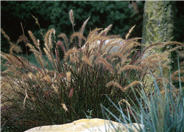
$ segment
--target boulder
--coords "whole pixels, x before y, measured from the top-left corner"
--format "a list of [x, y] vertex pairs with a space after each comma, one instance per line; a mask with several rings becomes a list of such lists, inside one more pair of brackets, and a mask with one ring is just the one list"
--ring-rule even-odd
[[141, 124], [134, 123], [130, 124], [124, 124], [108, 120], [101, 119], [95, 118], [93, 119], [82, 119], [75, 121], [74, 121], [71, 123], [69, 123], [61, 125], [55, 125], [45, 126], [37, 127], [30, 129], [24, 132], [115, 132], [119, 131], [124, 132], [128, 132], [130, 130], [134, 132], [137, 132], [144, 128], [145, 127]]
[[[113, 39], [108, 39], [103, 42], [101, 48], [102, 51], [106, 52], [108, 51], [111, 55], [111, 53], [115, 53], [120, 51], [120, 47], [121, 49], [123, 45], [124, 47], [124, 40], [120, 38], [111, 38]], [[89, 49], [87, 50], [95, 50], [99, 48], [101, 43], [101, 41], [99, 40], [95, 40], [93, 43], [89, 44]], [[87, 46], [85, 45], [84, 45], [80, 48], [83, 50], [85, 50]]]

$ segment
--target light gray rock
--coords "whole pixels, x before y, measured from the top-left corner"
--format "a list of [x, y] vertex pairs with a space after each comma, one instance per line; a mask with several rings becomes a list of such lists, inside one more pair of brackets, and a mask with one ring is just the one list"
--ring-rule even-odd
[[61, 125], [55, 125], [45, 126], [37, 127], [30, 129], [24, 132], [118, 132], [128, 132], [128, 130], [132, 130], [134, 132], [138, 132], [145, 127], [141, 124], [134, 123], [130, 124], [122, 124], [117, 122], [101, 119], [96, 118], [92, 119], [82, 119], [75, 121], [74, 122]]
[[[104, 44], [103, 42], [101, 49], [102, 47], [102, 52], [105, 48], [106, 53], [108, 50], [110, 54], [111, 53], [119, 52], [121, 46], [122, 47], [124, 43], [124, 40], [120, 38], [114, 38], [112, 39], [108, 39], [104, 41]], [[95, 40], [93, 43], [89, 44], [89, 50], [95, 49], [94, 50], [99, 48], [100, 46], [101, 41], [99, 40]], [[84, 46], [80, 49], [85, 50], [85, 48], [88, 46], [84, 45]]]

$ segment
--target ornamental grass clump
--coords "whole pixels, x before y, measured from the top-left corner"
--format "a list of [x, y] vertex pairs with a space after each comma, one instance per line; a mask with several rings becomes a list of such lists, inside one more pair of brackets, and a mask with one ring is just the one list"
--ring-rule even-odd
[[[144, 80], [146, 75], [148, 75], [150, 70], [155, 77], [156, 75], [157, 68], [160, 64], [163, 68], [168, 68], [168, 58], [166, 57], [172, 50], [163, 52], [159, 54], [154, 53], [147, 57], [143, 57], [147, 50], [163, 47], [170, 44], [174, 44], [180, 49], [184, 44], [177, 42], [167, 42], [154, 44], [148, 47], [144, 47], [141, 53], [139, 49], [141, 45], [139, 42], [140, 38], [129, 38], [134, 27], [132, 27], [124, 39], [117, 35], [108, 35], [109, 30], [113, 27], [110, 24], [106, 29], [97, 28], [91, 31], [88, 36], [84, 36], [84, 30], [90, 18], [86, 19], [78, 32], [75, 31], [75, 26], [73, 13], [71, 10], [69, 14], [74, 33], [68, 38], [66, 34], [63, 33], [57, 34], [54, 28], [50, 29], [44, 34], [43, 42], [35, 37], [31, 31], [28, 31], [29, 39], [25, 36], [17, 42], [23, 41], [32, 53], [33, 53], [38, 64], [34, 64], [24, 57], [17, 55], [21, 48], [12, 42], [6, 33], [1, 29], [2, 33], [10, 44], [10, 53], [1, 52], [1, 56], [6, 60], [6, 68], [2, 73], [2, 81], [1, 85], [2, 91], [2, 130], [22, 131], [37, 126], [53, 124], [62, 124], [86, 117], [88, 111], [90, 111], [90, 117], [102, 118], [103, 116], [100, 106], [101, 103], [106, 105], [109, 110], [112, 106], [105, 96], [107, 95], [115, 102], [117, 102], [128, 97], [132, 100], [137, 100], [133, 98], [134, 93], [138, 96], [137, 92], [140, 91], [140, 87], [146, 88], [147, 82]], [[130, 89], [134, 87], [134, 92]]]
[[[135, 97], [138, 103], [137, 104], [133, 103], [130, 103], [131, 101], [130, 102], [124, 99], [120, 101], [117, 106], [108, 96], [109, 100], [119, 113], [118, 116], [116, 113], [116, 115], [103, 105], [101, 105], [102, 107], [103, 112], [106, 118], [112, 117], [115, 120], [121, 122], [122, 124], [129, 123], [138, 123], [142, 129], [141, 131], [145, 132], [149, 131], [150, 132], [183, 132], [184, 130], [184, 88], [182, 85], [181, 79], [182, 77], [180, 72], [178, 72], [179, 84], [177, 89], [172, 83], [173, 81], [171, 77], [171, 75], [169, 79], [162, 79], [162, 85], [160, 85], [159, 86], [160, 80], [158, 84], [158, 79], [152, 76], [154, 80], [154, 89], [148, 93], [143, 89], [139, 92], [139, 98], [135, 93]], [[122, 108], [122, 104], [126, 104], [127, 105], [126, 109], [126, 113]], [[175, 73], [171, 74], [175, 76]], [[137, 127], [137, 129], [141, 129], [139, 128]], [[132, 90], [134, 91], [133, 87]], [[129, 104], [134, 104], [132, 105]], [[131, 132], [131, 127], [130, 130]]]

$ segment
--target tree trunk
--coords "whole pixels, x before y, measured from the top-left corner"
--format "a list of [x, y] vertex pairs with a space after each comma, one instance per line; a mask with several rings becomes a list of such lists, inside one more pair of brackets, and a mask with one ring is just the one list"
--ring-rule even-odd
[[145, 4], [144, 9], [144, 13], [143, 26], [142, 43], [146, 45], [157, 42], [162, 42], [169, 41], [173, 39], [174, 21], [174, 12], [173, 7], [174, 3], [170, 1], [146, 1]]
[[[173, 5], [174, 7], [174, 2], [168, 1], [146, 1], [144, 7], [143, 27], [142, 41], [142, 45], [144, 46], [148, 46], [153, 43], [170, 41], [173, 40], [174, 36], [173, 32], [174, 28], [174, 10]], [[153, 53], [157, 53], [162, 52], [162, 49], [154, 50], [156, 49], [151, 49], [151, 50], [146, 52], [143, 57], [146, 57]], [[153, 82], [153, 78], [152, 80], [150, 75], [146, 75], [148, 76], [144, 79], [148, 82]], [[165, 76], [168, 76], [169, 72], [168, 68], [166, 71], [164, 71]], [[160, 71], [159, 70], [157, 75], [158, 75]], [[168, 57], [170, 58], [170, 54]], [[171, 62], [170, 60], [169, 64]], [[163, 70], [165, 70], [164, 68]]]

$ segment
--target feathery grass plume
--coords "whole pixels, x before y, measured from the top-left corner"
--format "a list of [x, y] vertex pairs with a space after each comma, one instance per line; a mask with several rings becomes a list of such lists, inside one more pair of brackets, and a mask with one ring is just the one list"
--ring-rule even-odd
[[106, 36], [109, 31], [111, 30], [112, 26], [112, 24], [111, 24], [99, 33], [100, 36]]
[[143, 51], [142, 49], [143, 54], [147, 51], [149, 51], [157, 46], [161, 46], [159, 47], [163, 46], [163, 43], [159, 42], [158, 43], [150, 44], [149, 46], [143, 47]]
[[45, 66], [44, 68], [45, 62], [43, 59], [41, 54], [40, 53], [38, 54], [34, 53], [35, 57], [37, 61], [40, 65], [41, 66], [43, 71], [45, 72]]
[[45, 53], [48, 58], [49, 61], [51, 62], [52, 66], [56, 68], [57, 69], [55, 64], [53, 55], [51, 55], [51, 53], [45, 48], [43, 48], [43, 49]]
[[62, 38], [64, 40], [66, 49], [68, 50], [69, 48], [69, 44], [68, 39], [65, 33], [62, 33], [58, 35], [58, 38]]
[[47, 32], [49, 33], [48, 40], [49, 43], [48, 43], [51, 50], [53, 48], [52, 37], [52, 33], [54, 36], [56, 32], [55, 29], [51, 28], [53, 29], [51, 29]]
[[36, 47], [36, 48], [40, 50], [40, 45], [31, 31], [28, 31], [28, 33], [33, 42], [33, 43]]
[[80, 52], [79, 51], [78, 49], [74, 47], [75, 48], [70, 49], [66, 52], [64, 56], [64, 60], [66, 61], [69, 56], [70, 58], [70, 55]]
[[116, 66], [119, 65], [119, 68], [115, 68], [118, 69], [124, 65], [125, 65], [125, 63], [129, 61], [130, 63], [130, 59], [128, 58], [126, 58], [128, 57], [119, 52], [113, 52], [115, 53], [111, 53], [110, 58], [111, 62], [113, 63], [114, 60], [119, 59], [120, 59], [117, 64]]
[[[87, 39], [86, 44], [88, 44], [90, 49], [98, 47], [97, 48], [101, 47], [99, 46], [105, 42], [105, 41], [109, 39], [107, 36], [101, 36], [97, 34], [94, 34], [92, 38]], [[85, 45], [84, 44], [84, 46], [85, 46]]]
[[25, 36], [24, 29], [22, 23], [20, 23], [22, 30], [22, 36], [21, 34], [16, 42], [16, 44], [20, 44], [18, 43], [23, 42], [25, 43], [29, 42], [28, 38]]
[[[58, 40], [60, 41], [57, 41], [56, 46], [57, 51], [59, 47], [61, 48], [65, 55], [66, 51], [67, 50], [69, 49], [65, 49], [65, 47], [62, 41]], [[59, 54], [59, 53], [58, 52], [58, 54]]]
[[114, 81], [111, 81], [107, 83], [106, 86], [107, 87], [111, 87], [111, 86], [119, 88], [120, 90], [124, 92], [123, 88], [118, 82]]
[[19, 61], [13, 61], [17, 59], [13, 56], [14, 55], [8, 54], [1, 52], [1, 54], [0, 54], [2, 58], [6, 59], [10, 64], [14, 64], [12, 63], [15, 62], [19, 64]]
[[130, 29], [126, 35], [125, 39], [127, 40], [130, 35], [135, 27], [135, 24], [134, 26], [130, 28]]
[[180, 82], [184, 82], [184, 77], [180, 76], [180, 78], [178, 76], [179, 72], [181, 75], [184, 74], [184, 70], [178, 70], [176, 71], [171, 75], [171, 79], [175, 81], [179, 81], [179, 79], [182, 81]]
[[[1, 32], [3, 35], [7, 40], [10, 45], [11, 48], [12, 46], [15, 47], [14, 45], [15, 45], [13, 42], [12, 43], [10, 38], [2, 28], [1, 27]], [[12, 55], [13, 52], [13, 48], [10, 50], [9, 50]]]
[[40, 29], [40, 25], [38, 19], [39, 18], [36, 18], [33, 14], [32, 16], [35, 21], [35, 22], [38, 26]]
[[150, 49], [160, 46], [159, 48], [161, 48], [165, 46], [172, 45], [177, 45], [183, 47], [184, 47], [184, 43], [179, 42], [175, 41], [171, 41], [167, 42], [160, 42], [151, 44], [148, 46], [143, 48], [143, 53], [148, 50], [152, 50]]
[[114, 73], [114, 70], [112, 65], [105, 59], [99, 56], [96, 60], [96, 62], [94, 63], [99, 64], [103, 64], [103, 65], [106, 69], [112, 71], [110, 72]]
[[89, 59], [86, 55], [83, 55], [82, 57], [82, 61], [92, 67], [93, 66]]
[[115, 53], [111, 53], [110, 58], [110, 60], [113, 60], [110, 62], [113, 62], [114, 57], [116, 60], [117, 57], [121, 59], [123, 55], [119, 52], [113, 52]]
[[[170, 53], [174, 51], [175, 51], [180, 55], [178, 50], [183, 48], [181, 47], [183, 46], [177, 46], [168, 50], [166, 51]], [[184, 57], [184, 56], [183, 55], [183, 57]]]
[[70, 22], [71, 22], [74, 27], [75, 25], [74, 20], [74, 16], [72, 8], [69, 12], [69, 16]]
[[121, 36], [121, 35], [104, 35], [109, 37], [109, 39], [113, 39], [118, 38], [116, 39], [120, 38], [122, 39]]
[[120, 74], [125, 71], [130, 70], [143, 71], [142, 67], [134, 65], [130, 65], [128, 64], [122, 67], [120, 67], [120, 69], [118, 71], [119, 75]]
[[11, 64], [17, 67], [25, 67], [24, 62], [23, 62], [21, 58], [20, 60], [20, 58], [13, 55], [12, 54], [8, 54], [1, 52], [1, 54], [0, 55], [5, 59]]
[[49, 83], [53, 82], [52, 81], [52, 80], [50, 76], [50, 75], [47, 74], [41, 78], [41, 81], [47, 81]]
[[65, 49], [62, 42], [60, 41], [58, 41], [56, 45], [55, 51], [56, 61], [59, 72], [61, 71], [61, 62], [60, 57], [61, 57], [59, 53], [59, 46], [60, 46], [64, 53], [65, 55]]
[[46, 48], [43, 48], [43, 49], [49, 60], [50, 61], [52, 62], [52, 58], [49, 52]]
[[124, 41], [133, 41], [138, 42], [136, 41], [143, 39], [140, 37], [134, 37], [136, 38], [131, 38]]
[[124, 56], [121, 57], [128, 58], [135, 59], [133, 58], [132, 58], [133, 52], [134, 54], [137, 50], [137, 47], [140, 46], [140, 43], [136, 42], [128, 43], [125, 42], [125, 45], [120, 46], [119, 52]]
[[121, 99], [118, 103], [120, 106], [123, 102], [124, 103], [130, 108], [131, 107], [130, 103], [126, 100], [125, 99]]
[[69, 92], [68, 97], [71, 98], [72, 97], [74, 92], [74, 88], [71, 88]]
[[78, 46], [81, 47], [82, 45], [82, 40], [86, 41], [86, 39], [83, 35], [83, 34], [79, 32], [76, 32], [72, 34], [70, 38], [70, 43], [73, 43], [74, 38], [77, 37], [78, 39]]
[[121, 91], [125, 92], [131, 87], [138, 85], [142, 85], [142, 82], [138, 81], [134, 81], [127, 86], [121, 89], [123, 90]]
[[161, 54], [157, 53], [153, 54], [148, 56], [147, 57], [140, 60], [138, 60], [138, 64], [140, 61], [140, 65], [143, 67], [146, 67], [150, 69], [153, 69], [151, 68], [156, 69], [157, 69], [159, 65], [159, 63], [163, 65], [164, 64], [168, 64], [169, 62], [168, 53], [166, 52]]
[[25, 89], [25, 97], [23, 103], [23, 107], [25, 110], [26, 99], [29, 98], [29, 97], [27, 93], [27, 89]]
[[179, 73], [182, 74], [184, 73], [184, 70], [178, 70], [174, 72], [173, 72], [171, 76], [172, 80], [173, 79], [176, 77], [174, 76], [178, 76]]
[[33, 44], [28, 43], [25, 45], [29, 47], [31, 52], [37, 54], [41, 53], [32, 45]]
[[30, 72], [26, 74], [27, 76], [27, 78], [33, 79], [34, 78], [34, 74], [31, 72]]
[[[35, 71], [36, 68], [26, 59], [22, 57], [13, 55], [12, 54], [8, 54], [1, 52], [1, 54], [0, 54], [3, 58], [7, 60], [7, 69], [4, 71], [2, 72], [6, 74], [7, 73], [8, 73], [12, 74], [10, 73], [20, 72], [20, 73], [16, 75], [20, 75], [20, 76], [26, 72], [31, 72]], [[24, 70], [21, 70], [22, 69]]]
[[53, 48], [52, 41], [52, 34], [55, 35], [55, 29], [51, 28], [53, 29], [49, 29], [45, 35], [44, 39], [45, 45], [45, 47], [48, 49], [46, 50], [51, 50]]
[[131, 59], [125, 56], [122, 56], [120, 61], [121, 62], [117, 64], [116, 67], [117, 70], [124, 66], [125, 65], [130, 64], [131, 60]]
[[[100, 43], [98, 47], [97, 45], [97, 56], [101, 54], [102, 50], [102, 47], [105, 41], [106, 40], [100, 40]], [[94, 50], [95, 50], [95, 49], [94, 48]], [[103, 55], [102, 54], [102, 56], [103, 56]]]
[[21, 24], [22, 31], [22, 35], [20, 35], [16, 43], [17, 44], [18, 44], [23, 41], [25, 43], [29, 42], [28, 38], [25, 36], [24, 29], [21, 21], [20, 25]]
[[16, 44], [20, 44], [18, 43], [23, 42], [25, 43], [29, 42], [28, 38], [23, 34], [22, 36], [21, 34], [16, 42]]
[[11, 41], [10, 37], [7, 35], [5, 31], [1, 28], [1, 32], [3, 35], [7, 40], [10, 45], [10, 49], [9, 50], [10, 54], [14, 54], [13, 53], [14, 50], [17, 54], [18, 53], [22, 52], [22, 49], [17, 45], [12, 42]]
[[[158, 86], [162, 88], [164, 87], [163, 84], [165, 83], [170, 85], [170, 87], [171, 85], [173, 89], [177, 89], [176, 88], [172, 83], [173, 82], [171, 82], [165, 77], [155, 77], [155, 81], [157, 82]], [[164, 90], [165, 89], [163, 89], [163, 90]]]
[[67, 87], [70, 87], [71, 81], [71, 72], [66, 72], [66, 79]]
[[3, 35], [8, 41], [9, 42], [11, 42], [11, 39], [10, 38], [2, 28], [1, 27], [1, 32]]
[[66, 111], [64, 112], [68, 112], [68, 109], [66, 105], [67, 104], [61, 103], [62, 108]]
[[88, 43], [92, 40], [94, 40], [94, 37], [95, 39], [98, 34], [98, 32], [102, 30], [102, 28], [95, 28], [94, 30], [90, 31], [89, 35], [88, 33], [87, 42], [85, 43]]
[[132, 108], [130, 104], [127, 100], [123, 99], [121, 99], [118, 103], [119, 106], [123, 104], [123, 103], [127, 104], [125, 105], [129, 107], [125, 107], [127, 108], [127, 114], [129, 115], [130, 113], [133, 117], [134, 115]]
[[102, 36], [98, 34], [100, 33], [97, 33], [102, 30], [101, 28], [97, 28], [93, 30], [92, 30], [89, 34], [85, 43], [82, 48], [82, 50], [94, 51], [94, 49], [99, 49], [100, 46], [98, 45], [103, 44], [100, 42], [103, 42], [108, 39], [110, 39], [106, 36]]
[[37, 18], [33, 15], [32, 14], [33, 19], [34, 19], [36, 24], [40, 30], [40, 33], [44, 39], [44, 35], [42, 29], [41, 31], [41, 27], [39, 23], [38, 18]]
[[164, 47], [165, 46], [170, 45], [178, 45], [183, 47], [184, 45], [184, 43], [179, 42], [175, 41], [169, 41], [167, 42], [163, 42]]
[[107, 36], [100, 36], [97, 34], [91, 34], [91, 36], [89, 36], [87, 40], [86, 41], [86, 42], [81, 49], [84, 51], [89, 51], [87, 52], [91, 54], [88, 55], [92, 55], [99, 54], [99, 51], [103, 50], [102, 49], [102, 47], [105, 41], [109, 39]]
[[72, 29], [74, 33], [75, 31], [74, 26], [75, 28], [74, 18], [74, 14], [72, 8], [69, 12], [69, 18], [72, 25]]
[[84, 22], [82, 26], [83, 27], [81, 27], [79, 32], [82, 34], [83, 34], [86, 26], [90, 18], [89, 16]]
[[[34, 55], [37, 61], [39, 63], [43, 70], [46, 71], [44, 70], [45, 68], [44, 68], [44, 65], [45, 65], [43, 58], [42, 58], [42, 53], [40, 47], [38, 47], [36, 50], [34, 46], [33, 46], [29, 43], [26, 44], [26, 46], [28, 46], [30, 48], [30, 50]], [[37, 49], [39, 49], [37, 50]], [[38, 51], [39, 50], [39, 51]]]
[[127, 41], [124, 41], [125, 44], [120, 47], [120, 51], [123, 55], [126, 54], [127, 54], [128, 57], [132, 52], [134, 52], [135, 49], [133, 49], [141, 45], [139, 42], [126, 40]]
[[46, 34], [45, 35], [44, 40], [45, 44], [44, 42], [45, 46], [45, 48], [43, 48], [45, 53], [47, 56], [53, 67], [54, 68], [57, 70], [59, 70], [57, 66], [57, 63], [55, 58], [54, 57], [52, 49], [53, 49], [52, 36], [53, 35], [55, 35], [55, 29], [51, 28], [53, 29], [48, 30]]
[[58, 87], [54, 84], [52, 83], [51, 87], [53, 88], [55, 93], [58, 94], [59, 94], [59, 87]]
[[17, 53], [21, 53], [22, 51], [22, 49], [18, 46], [14, 44], [12, 45], [11, 46], [9, 50], [9, 53], [12, 54], [13, 54], [13, 50], [14, 51]]
[[79, 57], [80, 56], [78, 56], [74, 54], [69, 56], [69, 60], [71, 63], [75, 63], [76, 64], [80, 62]]

